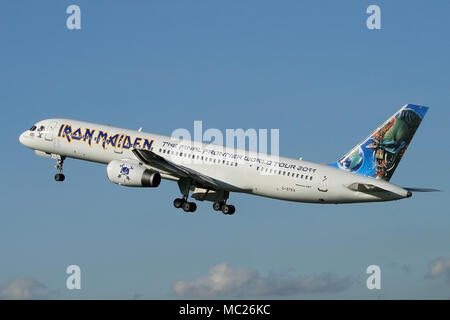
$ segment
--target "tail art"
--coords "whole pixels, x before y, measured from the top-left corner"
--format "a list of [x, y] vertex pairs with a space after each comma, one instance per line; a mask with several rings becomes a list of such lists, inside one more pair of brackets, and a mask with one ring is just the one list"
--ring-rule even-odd
[[338, 161], [330, 165], [341, 169], [359, 174], [389, 181], [398, 165], [428, 109], [428, 107], [409, 104], [403, 107], [383, 124], [379, 127], [368, 137], [355, 147]]

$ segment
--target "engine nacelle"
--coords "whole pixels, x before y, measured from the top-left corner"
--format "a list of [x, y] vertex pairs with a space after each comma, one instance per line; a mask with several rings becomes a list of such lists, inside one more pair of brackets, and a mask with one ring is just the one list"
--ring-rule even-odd
[[108, 179], [112, 182], [123, 186], [136, 187], [158, 187], [161, 181], [161, 175], [157, 172], [148, 169], [141, 165], [138, 161], [128, 160], [113, 160], [108, 164], [107, 169], [107, 173]]

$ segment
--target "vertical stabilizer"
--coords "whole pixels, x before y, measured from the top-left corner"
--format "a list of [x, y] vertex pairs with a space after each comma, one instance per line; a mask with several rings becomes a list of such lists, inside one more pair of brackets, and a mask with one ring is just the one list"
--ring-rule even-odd
[[409, 104], [403, 107], [379, 127], [370, 135], [339, 160], [331, 165], [341, 169], [359, 174], [389, 181], [398, 165], [428, 109], [428, 107]]

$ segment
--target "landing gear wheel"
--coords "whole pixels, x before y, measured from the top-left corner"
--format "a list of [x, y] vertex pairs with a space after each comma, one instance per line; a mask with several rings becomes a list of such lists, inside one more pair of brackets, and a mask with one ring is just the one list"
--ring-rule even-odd
[[185, 202], [185, 200], [180, 198], [176, 198], [173, 202], [174, 207], [177, 208], [181, 208]]
[[195, 203], [186, 201], [186, 202], [183, 203], [182, 207], [185, 212], [193, 212], [195, 211], [197, 207]]
[[213, 209], [216, 211], [220, 211], [222, 208], [224, 204], [223, 202], [214, 202], [213, 205]]
[[224, 214], [227, 215], [231, 215], [235, 213], [235, 207], [232, 205], [228, 205], [224, 204], [221, 209]]
[[55, 174], [55, 177], [54, 177], [56, 181], [60, 181], [61, 182], [65, 180], [65, 178], [64, 174], [60, 173]]
[[231, 210], [229, 205], [224, 204], [221, 209], [223, 213], [223, 214], [228, 215], [230, 211]]
[[191, 205], [190, 212], [195, 212], [197, 208], [197, 207], [196, 203], [192, 202], [191, 201]]

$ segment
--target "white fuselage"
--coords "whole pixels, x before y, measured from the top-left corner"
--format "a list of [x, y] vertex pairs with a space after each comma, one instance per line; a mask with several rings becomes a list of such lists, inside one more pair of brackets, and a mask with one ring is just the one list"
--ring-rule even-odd
[[[288, 158], [274, 156], [237, 149], [226, 149], [222, 146], [184, 140], [175, 140], [171, 137], [80, 121], [65, 119], [48, 119], [36, 123], [37, 128], [42, 130], [26, 131], [20, 135], [20, 142], [40, 155], [49, 156], [56, 155], [106, 164], [119, 159], [136, 159], [132, 148], [144, 148], [175, 163], [194, 170], [204, 175], [223, 182], [225, 191], [246, 193], [283, 200], [314, 203], [346, 203], [397, 200], [407, 197], [408, 193], [405, 189], [385, 181], [352, 173], [326, 165]], [[368, 184], [390, 191], [388, 195], [370, 194], [353, 190], [347, 187], [355, 183]], [[163, 179], [178, 180], [178, 178], [167, 173], [161, 172]]]

